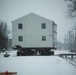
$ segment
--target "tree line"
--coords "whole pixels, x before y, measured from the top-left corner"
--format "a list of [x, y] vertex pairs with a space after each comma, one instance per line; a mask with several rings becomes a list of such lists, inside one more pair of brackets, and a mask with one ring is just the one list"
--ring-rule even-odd
[[6, 22], [0, 21], [0, 53], [3, 49], [7, 49], [8, 47], [8, 35], [10, 32], [10, 30], [9, 30]]
[[72, 52], [76, 52], [76, 23], [75, 26], [65, 35], [64, 39], [65, 49], [67, 49], [71, 51]]
[[[75, 26], [69, 31], [68, 32], [65, 36], [64, 39], [65, 49], [67, 49], [71, 51], [72, 52], [76, 52], [76, 23], [75, 21]], [[76, 0], [65, 0], [67, 3], [68, 1], [67, 6], [67, 16], [70, 18], [76, 18]]]

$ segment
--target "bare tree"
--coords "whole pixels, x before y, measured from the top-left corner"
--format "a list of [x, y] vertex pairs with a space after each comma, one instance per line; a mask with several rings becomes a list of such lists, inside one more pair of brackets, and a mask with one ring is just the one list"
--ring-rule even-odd
[[4, 48], [7, 49], [8, 45], [8, 35], [10, 32], [8, 29], [8, 28], [7, 24], [1, 21], [0, 24], [0, 51], [4, 49]]
[[[67, 8], [67, 15], [69, 18], [76, 18], [76, 0], [65, 0], [67, 2], [67, 6], [68, 8]], [[69, 31], [69, 44], [68, 45], [69, 45], [69, 49], [73, 52], [73, 51], [76, 52], [76, 23], [75, 23], [75, 27], [71, 31]], [[76, 21], [75, 21], [76, 22]]]
[[72, 18], [76, 17], [76, 0], [65, 0], [65, 1], [69, 2], [67, 6], [68, 7], [67, 12], [68, 16], [71, 18]]

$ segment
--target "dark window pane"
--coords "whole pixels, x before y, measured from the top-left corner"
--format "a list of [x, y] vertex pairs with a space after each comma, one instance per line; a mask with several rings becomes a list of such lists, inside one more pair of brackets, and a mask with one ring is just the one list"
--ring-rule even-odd
[[23, 24], [21, 23], [18, 24], [18, 29], [22, 29], [23, 28]]
[[46, 29], [46, 23], [42, 23], [42, 25], [41, 23], [42, 29]]
[[46, 41], [46, 36], [42, 36], [42, 41]]
[[21, 41], [19, 42], [23, 41], [23, 36], [18, 36], [18, 41]]

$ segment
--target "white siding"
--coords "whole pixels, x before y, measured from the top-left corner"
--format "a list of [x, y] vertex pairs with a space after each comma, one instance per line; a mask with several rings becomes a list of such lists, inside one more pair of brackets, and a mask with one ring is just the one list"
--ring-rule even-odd
[[[23, 47], [53, 47], [53, 36], [52, 38], [53, 33], [52, 30], [53, 32], [52, 27], [53, 29], [52, 25], [52, 21], [49, 20], [34, 14], [31, 14], [27, 15], [14, 21], [12, 21], [12, 46], [17, 45], [21, 45]], [[23, 29], [18, 29], [18, 23], [23, 23]], [[41, 23], [46, 23], [46, 29], [42, 29], [41, 27]], [[23, 36], [23, 42], [19, 42], [18, 40], [18, 36]], [[46, 41], [42, 41], [42, 36], [46, 36]]]
[[52, 35], [53, 33], [53, 44], [54, 48], [57, 48], [57, 25], [53, 22], [52, 21], [53, 27], [52, 25], [53, 29], [52, 27], [53, 31]]

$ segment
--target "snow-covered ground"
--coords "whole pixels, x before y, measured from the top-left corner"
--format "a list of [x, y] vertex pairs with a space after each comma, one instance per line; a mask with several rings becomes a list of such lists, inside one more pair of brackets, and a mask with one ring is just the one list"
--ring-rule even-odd
[[65, 51], [61, 51], [57, 50], [56, 52], [55, 50], [55, 56], [19, 56], [17, 58], [16, 53], [16, 51], [11, 51], [9, 52], [10, 56], [11, 57], [6, 58], [2, 56], [5, 54], [1, 53], [3, 54], [0, 54], [0, 72], [5, 72], [6, 70], [10, 72], [17, 72], [17, 75], [76, 75], [76, 66], [73, 65], [69, 62], [63, 58], [61, 58], [58, 56], [56, 56], [58, 54], [63, 52]]
[[[67, 59], [66, 56], [63, 57], [63, 58], [70, 63], [75, 66], [76, 66], [76, 56], [73, 56], [73, 59], [71, 59], [71, 56], [67, 56]], [[55, 55], [64, 54], [70, 54], [68, 53], [74, 54], [76, 53], [72, 52], [72, 53], [70, 51], [66, 50], [58, 50], [54, 51], [55, 53]]]
[[68, 50], [53, 50], [55, 54], [55, 55], [62, 54], [72, 53]]

